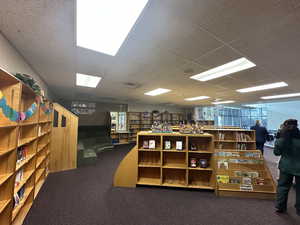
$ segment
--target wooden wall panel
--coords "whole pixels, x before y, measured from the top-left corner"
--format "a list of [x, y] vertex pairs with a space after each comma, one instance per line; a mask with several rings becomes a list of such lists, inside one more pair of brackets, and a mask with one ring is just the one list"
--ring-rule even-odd
[[[59, 113], [58, 120], [58, 127], [53, 127], [52, 132], [52, 138], [51, 153], [50, 168], [51, 172], [55, 172], [73, 169], [77, 168], [77, 147], [78, 125], [78, 117], [60, 105], [54, 102], [54, 109]], [[62, 116], [66, 117], [66, 127], [62, 127]]]

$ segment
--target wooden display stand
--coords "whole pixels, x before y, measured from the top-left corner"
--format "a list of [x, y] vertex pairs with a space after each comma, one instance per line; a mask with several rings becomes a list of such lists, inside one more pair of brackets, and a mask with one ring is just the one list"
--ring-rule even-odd
[[[1, 139], [0, 144], [0, 224], [7, 225], [11, 224], [18, 225], [22, 224], [35, 199], [46, 179], [49, 173], [50, 151], [51, 144], [50, 139], [52, 127], [52, 115], [44, 112], [38, 103], [38, 107], [33, 116], [26, 120], [18, 122], [13, 122], [6, 118], [0, 108], [0, 135]], [[35, 102], [36, 96], [33, 90], [4, 70], [0, 69], [0, 89], [6, 99], [8, 105], [18, 112], [24, 112]], [[21, 197], [19, 203], [15, 203], [14, 198], [17, 194]], [[46, 102], [47, 107], [50, 103]], [[20, 153], [22, 157], [20, 160]]]
[[[206, 129], [205, 132], [211, 134], [190, 134], [139, 132], [137, 144], [128, 154], [121, 163], [115, 174], [114, 181], [114, 186], [123, 187], [136, 187], [136, 185], [164, 186], [215, 190], [215, 193], [219, 196], [230, 196], [250, 198], [275, 199], [276, 186], [268, 168], [259, 150], [256, 150], [255, 135], [255, 131], [239, 129]], [[199, 159], [207, 159], [209, 166], [208, 168], [191, 167], [191, 158], [196, 159], [196, 163]], [[176, 141], [182, 142], [183, 150], [176, 150]], [[166, 149], [166, 141], [171, 142], [170, 149]], [[155, 142], [155, 146], [151, 148], [149, 143], [148, 147], [147, 145], [150, 141]], [[223, 176], [228, 179], [225, 181], [219, 178]], [[192, 144], [197, 150], [192, 151]], [[252, 191], [244, 188], [252, 187]]]
[[[132, 187], [136, 185], [146, 185], [191, 188], [215, 190], [214, 155], [213, 136], [208, 134], [200, 134], [196, 135], [190, 134], [168, 133], [161, 133], [139, 132], [138, 137], [137, 145], [128, 156], [122, 161], [120, 166], [125, 170], [129, 169], [129, 171], [125, 172], [131, 175], [126, 175], [128, 180], [120, 179], [122, 171], [120, 168], [115, 175], [114, 186], [121, 186]], [[209, 166], [206, 168], [200, 168], [198, 163], [200, 159], [205, 159], [209, 162]], [[155, 141], [155, 148], [145, 148], [144, 142]], [[192, 167], [190, 163], [191, 158], [195, 158], [197, 162], [197, 167]], [[176, 150], [176, 142], [181, 142], [182, 150]], [[167, 150], [165, 145], [166, 141], [171, 143], [171, 148]], [[191, 148], [192, 144], [198, 148], [192, 152]], [[136, 166], [129, 166], [129, 162], [135, 165]], [[132, 159], [136, 159], [136, 161], [131, 161]]]

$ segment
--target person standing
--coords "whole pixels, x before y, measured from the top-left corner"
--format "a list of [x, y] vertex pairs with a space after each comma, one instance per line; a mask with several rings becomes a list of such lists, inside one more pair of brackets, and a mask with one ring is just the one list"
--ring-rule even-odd
[[294, 119], [290, 119], [285, 121], [282, 128], [280, 133], [280, 137], [276, 140], [274, 150], [274, 154], [277, 156], [281, 156], [280, 160], [279, 165], [280, 174], [277, 187], [276, 212], [281, 213], [286, 212], [287, 208], [288, 193], [293, 183], [294, 176], [296, 181], [296, 202], [295, 206], [297, 215], [300, 216], [300, 132], [298, 128], [298, 121]]
[[266, 141], [268, 136], [268, 132], [266, 128], [262, 126], [261, 125], [259, 120], [257, 120], [255, 126], [253, 126], [252, 125], [251, 130], [255, 130], [256, 132], [256, 145], [257, 149], [261, 150], [262, 154], [264, 153], [264, 145]]

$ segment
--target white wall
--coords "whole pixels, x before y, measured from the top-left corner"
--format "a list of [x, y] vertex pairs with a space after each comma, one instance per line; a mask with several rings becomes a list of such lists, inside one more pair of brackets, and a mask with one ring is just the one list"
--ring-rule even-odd
[[300, 121], [300, 101], [292, 101], [288, 102], [274, 103], [268, 104], [268, 129], [270, 130], [274, 130], [278, 129], [283, 122], [288, 119], [296, 119]]
[[53, 99], [53, 95], [52, 94], [49, 90], [47, 86], [42, 80], [39, 75], [35, 73], [28, 63], [26, 61], [17, 51], [0, 32], [0, 67], [9, 72], [13, 74], [20, 73], [27, 74], [33, 77], [44, 91], [46, 95], [49, 99]]
[[167, 111], [170, 113], [183, 113], [185, 112], [183, 108], [178, 107], [174, 106], [157, 105], [141, 104], [128, 104], [128, 111], [131, 112], [151, 112], [154, 110], [158, 110], [159, 112], [163, 112]]

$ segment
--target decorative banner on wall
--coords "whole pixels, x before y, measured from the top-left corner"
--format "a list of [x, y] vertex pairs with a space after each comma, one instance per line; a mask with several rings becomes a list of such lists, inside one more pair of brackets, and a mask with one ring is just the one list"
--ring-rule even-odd
[[37, 103], [35, 102], [24, 112], [18, 112], [12, 108], [8, 105], [5, 97], [2, 91], [0, 89], [0, 108], [1, 108], [4, 115], [10, 120], [15, 122], [19, 121], [23, 121], [28, 119], [34, 115], [37, 110]]

